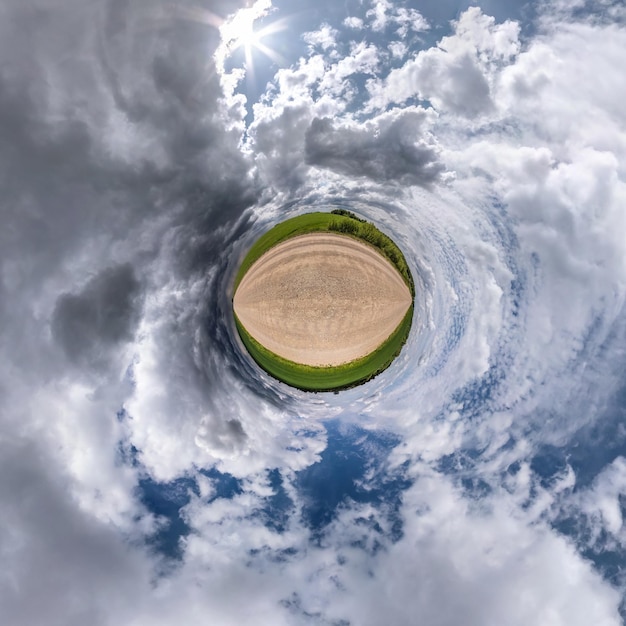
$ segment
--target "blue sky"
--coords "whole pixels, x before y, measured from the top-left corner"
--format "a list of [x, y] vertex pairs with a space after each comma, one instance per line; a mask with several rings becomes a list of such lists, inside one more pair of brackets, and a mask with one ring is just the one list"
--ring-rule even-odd
[[[623, 65], [626, 11], [612, 0], [518, 2], [242, 1], [132, 3], [108, 0], [15, 3], [0, 0], [0, 175], [4, 187], [0, 241], [0, 428], [0, 616], [12, 625], [324, 625], [619, 625], [626, 614], [626, 435], [625, 425], [626, 159]], [[409, 341], [391, 368], [363, 386], [338, 393], [312, 394], [292, 389], [259, 370], [240, 344], [231, 317], [232, 278], [254, 238], [283, 218], [339, 205], [373, 221], [402, 247], [416, 282], [415, 316]]]

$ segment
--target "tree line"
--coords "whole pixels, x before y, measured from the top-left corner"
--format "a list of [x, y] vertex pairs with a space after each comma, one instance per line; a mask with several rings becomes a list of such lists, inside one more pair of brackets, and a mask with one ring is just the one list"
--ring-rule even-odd
[[390, 262], [396, 267], [407, 283], [412, 294], [414, 297], [414, 283], [405, 258], [401, 251], [397, 246], [390, 238], [375, 227], [374, 225], [359, 218], [350, 212], [343, 209], [338, 209], [331, 212], [345, 219], [331, 220], [328, 227], [329, 231], [333, 231], [353, 236], [363, 240], [379, 249]]

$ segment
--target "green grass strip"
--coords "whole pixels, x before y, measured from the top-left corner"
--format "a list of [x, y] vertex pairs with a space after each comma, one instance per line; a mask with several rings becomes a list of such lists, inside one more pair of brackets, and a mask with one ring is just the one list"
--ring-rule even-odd
[[330, 213], [318, 212], [304, 214], [287, 220], [275, 226], [260, 237], [253, 245], [243, 260], [234, 280], [234, 291], [239, 284], [250, 267], [266, 252], [278, 244], [286, 240], [299, 235], [318, 232], [326, 232], [346, 235], [353, 237], [371, 245], [384, 255], [397, 269], [405, 281], [413, 297], [415, 293], [413, 280], [405, 258], [402, 252], [392, 240], [373, 225], [347, 211], [340, 209]]
[[244, 345], [255, 361], [270, 375], [296, 388], [307, 391], [336, 391], [359, 385], [373, 378], [386, 369], [399, 354], [408, 337], [412, 322], [413, 306], [412, 304], [400, 324], [383, 344], [367, 356], [342, 365], [331, 367], [318, 367], [299, 364], [283, 358], [269, 351], [252, 337], [235, 316], [236, 327]]

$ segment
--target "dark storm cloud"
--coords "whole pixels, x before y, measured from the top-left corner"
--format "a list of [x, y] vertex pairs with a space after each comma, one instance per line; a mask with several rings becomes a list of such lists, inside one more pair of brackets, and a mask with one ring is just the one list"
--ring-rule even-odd
[[439, 179], [444, 169], [432, 138], [421, 130], [426, 116], [423, 111], [409, 109], [399, 113], [395, 112], [381, 116], [375, 123], [356, 127], [338, 125], [329, 118], [317, 118], [313, 120], [306, 134], [306, 162], [310, 165], [315, 165], [352, 177], [366, 177], [378, 182], [395, 182], [428, 186]]
[[66, 293], [58, 298], [52, 321], [52, 329], [54, 336], [72, 361], [90, 361], [97, 360], [106, 353], [109, 346], [131, 339], [139, 320], [140, 308], [140, 285], [130, 264], [125, 264], [114, 267], [107, 268], [94, 278], [78, 293]]
[[[63, 293], [70, 294], [56, 304], [54, 335], [72, 358], [93, 353], [96, 337], [107, 330], [96, 329], [81, 294], [73, 299], [89, 278], [104, 268], [131, 260], [139, 275], [164, 249], [177, 261], [168, 268], [185, 281], [193, 271], [207, 272], [224, 253], [228, 232], [255, 198], [248, 182], [248, 165], [238, 149], [238, 132], [227, 130], [229, 112], [220, 106], [221, 86], [211, 56], [220, 39], [216, 26], [192, 20], [183, 9], [196, 7], [189, 2], [137, 4], [114, 0], [106, 2], [37, 2], [14, 6], [4, 12], [0, 32], [0, 57], [11, 60], [0, 70], [0, 141], [0, 181], [4, 190], [1, 205], [3, 227], [0, 232], [3, 301], [13, 300], [12, 310], [0, 313], [26, 324], [34, 297], [42, 297], [41, 286], [56, 274], [59, 286], [53, 302]], [[210, 12], [221, 18], [238, 9], [241, 2], [211, 3]], [[72, 284], [67, 284], [68, 276], [59, 276], [70, 267]], [[163, 246], [162, 239], [167, 234], [172, 245]], [[84, 319], [79, 333], [76, 326], [82, 314]], [[127, 302], [118, 303], [121, 311]]]
[[[0, 509], [2, 516], [2, 532], [0, 536], [0, 551], [3, 556], [3, 570], [7, 575], [0, 578], [0, 605], [4, 624], [15, 626], [42, 624], [71, 626], [111, 624], [107, 614], [112, 608], [123, 613], [133, 603], [133, 591], [148, 572], [138, 552], [133, 554], [117, 532], [108, 524], [99, 522], [80, 510], [69, 491], [67, 479], [41, 447], [20, 439], [4, 438], [0, 445]], [[118, 587], [119, 575], [124, 576], [125, 584]]]
[[[16, 585], [0, 583], [0, 605], [9, 624], [110, 622], [107, 611], [89, 590], [118, 584], [121, 574], [135, 568], [119, 527], [133, 506], [135, 468], [123, 468], [115, 457], [120, 438], [128, 436], [116, 415], [132, 391], [127, 373], [131, 363], [124, 352], [142, 320], [146, 298], [153, 302], [164, 292], [187, 295], [179, 308], [168, 299], [155, 315], [164, 321], [163, 337], [156, 334], [154, 359], [162, 366], [152, 383], [168, 396], [166, 417], [176, 424], [176, 413], [184, 413], [179, 432], [194, 432], [211, 395], [220, 396], [223, 356], [228, 348], [222, 307], [210, 308], [232, 245], [246, 231], [245, 211], [256, 199], [247, 161], [238, 148], [241, 111], [221, 105], [223, 91], [211, 57], [220, 39], [216, 26], [192, 19], [197, 3], [56, 0], [24, 3], [0, 2], [0, 183], [4, 192], [0, 201], [0, 345], [7, 358], [0, 365], [0, 425], [7, 438], [15, 428], [25, 439], [18, 452], [3, 446], [0, 497], [0, 552], [7, 556], [5, 541], [17, 540], [4, 564]], [[246, 436], [243, 425], [226, 410], [216, 411], [212, 426], [224, 450], [244, 444]], [[245, 3], [227, 0], [210, 4], [210, 13], [224, 18]], [[114, 504], [103, 515], [108, 531], [99, 522], [104, 493]], [[197, 400], [188, 414], [181, 410], [181, 397]], [[58, 456], [42, 467], [47, 445]], [[40, 419], [52, 426], [43, 437], [37, 431]], [[79, 449], [91, 451], [83, 458], [74, 455]], [[183, 443], [194, 448], [193, 434]]]
[[[28, 263], [45, 272], [84, 242], [86, 233], [99, 232], [119, 238], [139, 221], [185, 203], [189, 188], [195, 185], [208, 196], [227, 187], [229, 180], [241, 181], [243, 162], [218, 113], [219, 81], [211, 62], [211, 53], [219, 41], [216, 28], [182, 19], [166, 2], [140, 6], [116, 0], [108, 3], [31, 3], [13, 8], [0, 27], [0, 56], [13, 61], [0, 71], [0, 114], [3, 121], [0, 134], [5, 149], [0, 153], [4, 226], [0, 239], [4, 253], [27, 255]], [[239, 3], [223, 2], [210, 8], [222, 16], [236, 9]]]

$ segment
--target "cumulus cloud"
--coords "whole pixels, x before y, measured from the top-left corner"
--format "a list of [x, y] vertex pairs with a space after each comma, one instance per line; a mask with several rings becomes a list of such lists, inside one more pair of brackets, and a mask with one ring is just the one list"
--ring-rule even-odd
[[397, 34], [402, 37], [406, 36], [409, 30], [417, 32], [424, 31], [429, 28], [428, 23], [417, 9], [395, 6], [387, 0], [372, 0], [370, 9], [366, 12], [366, 16], [369, 20], [369, 25], [373, 31], [383, 31], [392, 26], [397, 27]]
[[465, 12], [454, 25], [455, 33], [442, 39], [437, 46], [419, 52], [413, 60], [390, 72], [384, 80], [372, 81], [369, 86], [372, 96], [371, 105], [383, 108], [391, 103], [401, 103], [413, 98], [430, 101], [439, 110], [453, 113], [470, 118], [489, 113], [493, 106], [491, 91], [494, 67], [514, 57], [519, 50], [519, 26], [514, 21], [496, 25], [494, 18], [484, 15], [477, 6]]
[[389, 45], [389, 49], [393, 57], [400, 58], [404, 57], [407, 52], [407, 48], [405, 44], [399, 41], [397, 42], [393, 42]]
[[314, 118], [305, 136], [305, 151], [307, 164], [326, 168], [347, 176], [366, 177], [378, 182], [396, 181], [409, 184], [428, 185], [438, 180], [444, 168], [438, 159], [438, 150], [429, 132], [422, 128], [428, 124], [428, 114], [423, 109], [409, 108], [379, 116], [366, 125], [336, 126], [330, 118]]
[[310, 32], [303, 35], [304, 40], [313, 48], [318, 47], [325, 51], [335, 46], [336, 42], [335, 40], [338, 33], [337, 29], [331, 28], [328, 24], [324, 24], [318, 31]]
[[[334, 615], [336, 620], [348, 615], [363, 624], [375, 624], [386, 618], [394, 623], [407, 623], [416, 619], [437, 624], [453, 624], [461, 613], [468, 624], [482, 624], [491, 619], [522, 625], [539, 617], [553, 624], [619, 623], [620, 619], [615, 608], [616, 592], [604, 586], [600, 578], [587, 564], [580, 560], [571, 546], [562, 538], [554, 536], [547, 527], [529, 528], [523, 520], [512, 517], [505, 502], [498, 498], [484, 508], [473, 508], [461, 499], [449, 485], [437, 478], [421, 476], [416, 487], [405, 493], [405, 506], [413, 511], [403, 539], [379, 555], [357, 565], [353, 560], [359, 558], [349, 547], [349, 539], [362, 533], [362, 527], [351, 525], [348, 520], [338, 526], [345, 535], [344, 554], [348, 564], [343, 568], [347, 576], [337, 575], [341, 584], [334, 593], [339, 597]], [[531, 578], [541, 571], [542, 585], [529, 584]], [[359, 600], [344, 592], [346, 598], [341, 598], [343, 589], [352, 591]]]
[[[128, 619], [138, 592], [149, 583], [153, 564], [142, 550], [129, 550], [127, 540], [111, 523], [97, 520], [77, 507], [64, 473], [41, 448], [26, 440], [4, 438], [0, 448], [2, 455], [2, 479], [0, 483], [0, 504], [3, 518], [0, 544], [5, 570], [0, 586], [0, 597], [4, 617], [11, 625], [39, 623], [78, 625], [86, 620], [94, 624], [110, 624], [112, 614], [116, 619]], [[139, 536], [137, 524], [133, 533]]]
[[53, 335], [70, 359], [78, 362], [93, 359], [97, 360], [104, 353], [109, 345], [131, 340], [140, 317], [140, 284], [134, 274], [132, 266], [126, 264], [105, 269], [93, 279], [77, 294], [67, 293], [60, 296], [57, 300], [53, 314], [51, 326]]
[[363, 20], [360, 18], [354, 16], [350, 16], [345, 18], [343, 22], [344, 26], [355, 29], [359, 29], [363, 28]]

